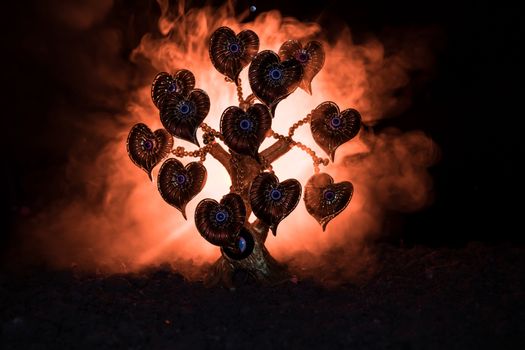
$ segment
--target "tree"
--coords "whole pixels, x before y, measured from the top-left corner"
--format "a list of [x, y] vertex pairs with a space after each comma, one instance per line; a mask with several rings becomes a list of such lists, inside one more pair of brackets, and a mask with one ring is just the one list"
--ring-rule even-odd
[[[302, 149], [312, 158], [315, 173], [306, 183], [304, 197], [307, 212], [317, 220], [324, 230], [329, 222], [347, 207], [354, 191], [351, 182], [334, 183], [331, 176], [319, 170], [320, 165], [328, 165], [330, 159], [318, 157], [312, 149], [292, 138], [297, 127], [309, 123], [314, 140], [333, 161], [337, 147], [357, 136], [361, 126], [361, 115], [354, 109], [340, 110], [334, 102], [323, 102], [308, 115], [291, 126], [288, 135], [280, 135], [272, 130], [271, 126], [277, 105], [299, 87], [311, 94], [311, 81], [322, 68], [325, 56], [321, 43], [312, 40], [304, 46], [296, 40], [285, 41], [277, 53], [267, 50], [259, 52], [259, 38], [253, 31], [245, 30], [236, 35], [230, 28], [220, 27], [212, 34], [209, 45], [210, 58], [215, 68], [237, 87], [239, 106], [228, 107], [222, 114], [219, 133], [204, 122], [210, 107], [209, 97], [204, 91], [195, 88], [195, 77], [190, 71], [182, 69], [172, 74], [161, 72], [155, 78], [152, 85], [152, 100], [159, 110], [163, 128], [153, 132], [143, 123], [136, 124], [130, 131], [127, 142], [127, 149], [131, 160], [151, 177], [151, 170], [166, 158], [159, 171], [157, 181], [159, 192], [165, 201], [179, 210], [186, 219], [185, 206], [204, 188], [208, 172], [203, 164], [208, 153], [217, 159], [227, 171], [232, 181], [231, 191], [218, 202], [214, 199], [204, 199], [197, 206], [194, 217], [197, 230], [210, 243], [221, 247], [221, 256], [208, 274], [205, 282], [209, 285], [220, 284], [231, 286], [233, 273], [238, 270], [244, 271], [261, 283], [273, 284], [288, 279], [286, 269], [273, 258], [264, 246], [269, 230], [276, 236], [279, 223], [294, 210], [300, 199], [302, 190], [301, 184], [295, 178], [280, 182], [270, 165], [294, 147]], [[244, 100], [239, 73], [249, 64], [249, 82], [253, 93]], [[173, 148], [173, 136], [196, 144], [200, 148], [187, 152], [184, 147]], [[171, 154], [179, 158], [188, 156], [200, 158], [198, 162], [191, 162], [185, 165], [175, 158], [167, 158]], [[267, 136], [277, 140], [268, 148], [259, 152], [259, 147]], [[204, 146], [200, 147], [196, 134], [198, 128], [202, 128]], [[257, 218], [252, 224], [248, 220], [252, 211]], [[228, 147], [228, 152], [220, 145], [217, 139]]]

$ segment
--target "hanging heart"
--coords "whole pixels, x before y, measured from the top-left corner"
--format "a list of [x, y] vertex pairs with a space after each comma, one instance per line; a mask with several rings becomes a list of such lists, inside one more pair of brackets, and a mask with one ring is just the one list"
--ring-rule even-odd
[[346, 208], [352, 198], [353, 192], [353, 186], [351, 182], [346, 181], [338, 183], [334, 183], [332, 177], [325, 173], [319, 173], [311, 177], [306, 184], [304, 198], [306, 208], [309, 214], [315, 218], [319, 223], [324, 231], [329, 222]]
[[238, 84], [238, 77], [243, 68], [249, 64], [258, 52], [259, 48], [259, 39], [256, 33], [250, 30], [243, 30], [237, 36], [229, 27], [219, 27], [212, 35], [210, 39], [209, 50], [209, 55], [212, 63], [219, 72]]
[[313, 110], [311, 114], [311, 130], [314, 140], [330, 157], [333, 163], [335, 156], [335, 152], [338, 147], [356, 136], [360, 130], [361, 122], [361, 116], [357, 110], [353, 109], [347, 109], [341, 112], [335, 103], [329, 101], [322, 103]]
[[303, 69], [301, 63], [294, 58], [282, 61], [276, 53], [269, 50], [259, 52], [253, 60], [249, 68], [249, 80], [251, 88], [255, 96], [269, 107], [273, 111], [278, 103], [289, 95], [297, 88], [301, 81], [303, 76]]
[[255, 104], [244, 111], [238, 107], [234, 106], [228, 107], [222, 114], [220, 125], [221, 132], [224, 137], [224, 143], [232, 150], [240, 154], [251, 156], [258, 160], [258, 150], [271, 127], [272, 118], [270, 112], [266, 106], [262, 104]]
[[271, 173], [260, 173], [252, 182], [249, 195], [252, 209], [257, 218], [258, 218], [270, 227], [275, 236], [278, 224], [295, 209], [300, 199], [302, 189], [300, 183], [294, 179], [289, 179], [280, 183], [277, 177]]
[[127, 151], [129, 156], [135, 165], [142, 169], [147, 173], [150, 180], [152, 180], [151, 171], [160, 161], [168, 156], [173, 146], [173, 138], [165, 129], [159, 129], [153, 132], [144, 123], [138, 123], [132, 127], [127, 139]]
[[196, 131], [207, 115], [210, 108], [210, 101], [208, 96], [203, 90], [197, 89], [193, 89], [186, 98], [175, 95], [166, 96], [165, 102], [161, 108], [160, 113], [160, 118], [163, 125], [169, 133], [176, 137], [193, 143], [200, 146], [196, 136]]
[[241, 260], [246, 258], [253, 252], [255, 245], [255, 241], [252, 234], [250, 232], [246, 227], [242, 227], [238, 235], [234, 240], [233, 244], [224, 246], [223, 249], [224, 253], [231, 259], [236, 260]]
[[195, 78], [192, 72], [188, 70], [183, 69], [177, 71], [173, 76], [165, 72], [158, 73], [152, 84], [151, 91], [151, 96], [155, 105], [159, 110], [162, 106], [167, 96], [173, 95], [177, 95], [181, 97], [186, 97], [190, 91], [194, 89], [195, 85]]
[[206, 168], [201, 163], [195, 162], [191, 162], [185, 166], [178, 160], [174, 158], [168, 158], [162, 165], [159, 171], [157, 183], [158, 189], [163, 199], [169, 204], [173, 206], [180, 211], [186, 220], [185, 208], [188, 202], [196, 196], [203, 188], [206, 182], [207, 174]]
[[195, 224], [202, 237], [212, 244], [222, 246], [231, 244], [237, 236], [246, 219], [246, 209], [242, 198], [237, 193], [229, 193], [223, 197], [219, 203], [212, 199], [204, 199], [198, 204], [195, 213]]
[[311, 83], [313, 79], [323, 67], [325, 59], [325, 54], [321, 43], [317, 41], [309, 41], [304, 48], [298, 40], [288, 40], [279, 48], [279, 55], [282, 61], [293, 58], [300, 62], [304, 70], [303, 77], [300, 84], [300, 88], [301, 88], [311, 95], [312, 94], [311, 87]]

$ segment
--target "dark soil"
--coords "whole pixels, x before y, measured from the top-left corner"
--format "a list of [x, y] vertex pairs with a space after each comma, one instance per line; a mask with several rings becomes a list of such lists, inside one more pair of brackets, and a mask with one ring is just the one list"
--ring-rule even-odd
[[219, 288], [206, 289], [199, 282], [189, 282], [169, 268], [161, 267], [143, 273], [103, 276], [81, 274], [73, 271], [34, 271], [22, 274], [3, 273], [0, 282], [1, 339], [3, 349], [70, 349], [75, 348], [98, 349], [114, 348], [141, 349], [239, 348], [246, 349], [291, 348], [436, 349], [525, 348], [525, 248], [506, 245], [490, 246], [479, 244], [471, 244], [463, 248], [397, 248], [386, 246], [379, 249], [379, 266], [376, 273], [365, 282], [355, 283], [346, 282], [329, 289], [315, 281], [303, 280], [274, 287], [242, 286], [233, 291]]

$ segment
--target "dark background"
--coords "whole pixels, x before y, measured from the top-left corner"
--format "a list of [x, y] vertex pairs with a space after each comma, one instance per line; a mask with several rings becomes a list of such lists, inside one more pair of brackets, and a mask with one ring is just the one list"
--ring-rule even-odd
[[[462, 245], [474, 239], [489, 242], [523, 240], [515, 228], [520, 221], [521, 207], [510, 202], [522, 198], [524, 192], [521, 180], [524, 174], [519, 165], [524, 158], [524, 148], [516, 116], [505, 112], [515, 91], [512, 84], [520, 33], [515, 28], [520, 19], [517, 11], [493, 9], [481, 2], [435, 1], [350, 2], [346, 1], [294, 1], [240, 1], [235, 5], [241, 10], [255, 2], [259, 12], [277, 8], [286, 16], [290, 15], [303, 20], [316, 20], [329, 31], [336, 31], [344, 22], [350, 27], [357, 43], [373, 34], [384, 42], [395, 35], [430, 28], [436, 33], [434, 55], [436, 59], [432, 77], [416, 87], [409, 109], [377, 125], [377, 130], [392, 125], [404, 130], [419, 129], [431, 136], [441, 148], [441, 159], [430, 171], [434, 178], [435, 200], [428, 208], [413, 214], [391, 213], [384, 238], [396, 243], [402, 240], [405, 244]], [[54, 112], [66, 106], [76, 123], [88, 123], [84, 111], [98, 108], [109, 113], [123, 110], [122, 98], [100, 103], [93, 95], [93, 88], [107, 96], [120, 96], [142, 82], [138, 66], [129, 62], [129, 56], [145, 32], [155, 32], [160, 12], [156, 1], [116, 1], [107, 18], [88, 31], [75, 31], [60, 23], [53, 14], [59, 2], [34, 2], [9, 5], [14, 7], [6, 10], [4, 56], [8, 60], [3, 75], [7, 92], [3, 120], [2, 212], [6, 218], [2, 232], [4, 248], [17, 241], [16, 224], [44, 211], [54, 200], [71, 195], [76, 186], [64, 180], [69, 151], [81, 137], [65, 116]], [[88, 77], [89, 72], [79, 72], [76, 67], [104, 27], [121, 29], [122, 45], [115, 52], [95, 52], [99, 60], [113, 60], [119, 71], [127, 77], [120, 86], [109, 86], [100, 78]], [[197, 6], [204, 2], [188, 1], [186, 7]], [[97, 140], [88, 140], [95, 149], [98, 145]]]

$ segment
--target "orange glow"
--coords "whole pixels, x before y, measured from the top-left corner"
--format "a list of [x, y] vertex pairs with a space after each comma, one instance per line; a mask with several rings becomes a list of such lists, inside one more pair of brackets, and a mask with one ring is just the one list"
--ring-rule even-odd
[[[151, 101], [149, 84], [132, 93], [128, 103], [128, 110], [117, 125], [102, 122], [98, 127], [106, 129], [114, 138], [93, 160], [84, 174], [88, 193], [105, 192], [102, 203], [96, 202], [97, 210], [86, 211], [86, 204], [66, 207], [55, 225], [67, 235], [69, 244], [77, 247], [73, 258], [63, 253], [56, 253], [53, 259], [62, 266], [75, 259], [86, 264], [102, 265], [110, 270], [118, 271], [123, 261], [129, 270], [164, 261], [180, 262], [183, 269], [189, 261], [194, 268], [213, 262], [219, 255], [219, 249], [201, 238], [194, 226], [192, 214], [198, 202], [205, 198], [219, 199], [229, 191], [230, 179], [226, 172], [216, 160], [209, 156], [205, 163], [208, 173], [208, 181], [203, 191], [187, 205], [188, 221], [184, 220], [178, 211], [163, 201], [154, 183], [149, 182], [146, 174], [132, 164], [126, 152], [126, 140], [129, 130], [135, 123], [143, 122], [153, 130], [161, 127], [158, 111]], [[354, 184], [355, 194], [348, 208], [328, 225], [325, 233], [307, 212], [302, 200], [294, 212], [280, 224], [277, 237], [269, 236], [266, 246], [277, 259], [288, 260], [305, 253], [317, 256], [336, 246], [358, 245], [364, 236], [380, 233], [385, 209], [412, 211], [427, 205], [430, 197], [431, 181], [426, 169], [435, 161], [436, 148], [431, 140], [421, 132], [402, 133], [394, 130], [376, 135], [363, 134], [338, 149], [335, 162], [325, 169], [337, 181], [349, 180]], [[193, 9], [184, 14], [168, 8], [168, 0], [159, 1], [162, 11], [158, 24], [163, 37], [145, 36], [130, 57], [134, 61], [147, 59], [156, 71], [172, 72], [183, 68], [191, 70], [196, 78], [196, 87], [205, 90], [210, 95], [211, 109], [205, 122], [219, 130], [219, 120], [223, 110], [237, 102], [235, 85], [229, 83], [213, 68], [208, 55], [208, 38], [218, 26], [230, 26], [236, 33], [245, 28], [255, 31], [260, 39], [260, 50], [269, 49], [276, 51], [284, 41], [290, 39], [323, 41], [323, 31], [316, 23], [303, 23], [291, 18], [283, 18], [277, 10], [259, 14], [253, 22], [243, 23], [233, 15], [229, 7]], [[334, 101], [342, 109], [355, 108], [361, 112], [365, 124], [383, 118], [386, 112], [401, 103], [393, 95], [394, 91], [408, 83], [408, 71], [411, 64], [404, 51], [386, 57], [382, 44], [375, 39], [360, 45], [353, 44], [350, 29], [345, 29], [334, 43], [323, 42], [327, 58], [324, 67], [312, 82], [312, 96], [299, 89], [278, 106], [272, 128], [279, 133], [286, 133], [289, 127], [323, 101]], [[304, 185], [313, 172], [311, 158], [295, 148], [274, 164], [274, 169], [280, 180], [296, 178]], [[320, 155], [326, 157], [313, 141], [308, 125], [297, 130], [294, 138], [310, 146]], [[241, 75], [245, 97], [250, 94], [246, 68]], [[196, 148], [192, 144], [176, 139], [175, 146], [183, 146], [190, 151]], [[261, 149], [271, 144], [272, 140], [267, 139]], [[194, 160], [184, 157], [183, 164]], [[313, 265], [317, 261], [309, 259], [308, 264]], [[152, 172], [155, 180], [158, 167]]]

